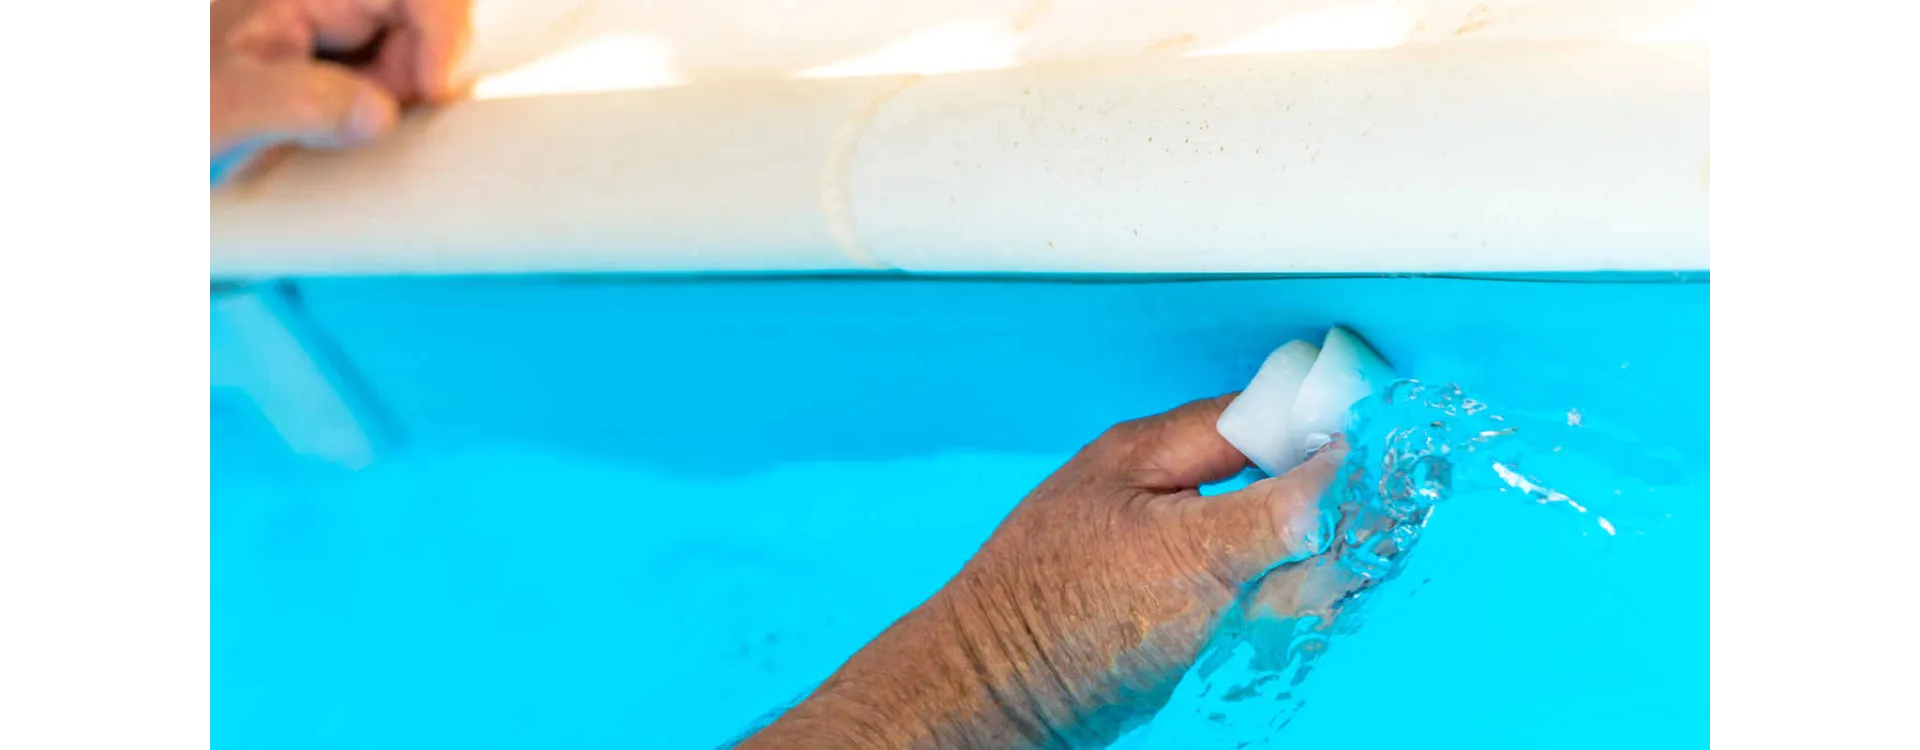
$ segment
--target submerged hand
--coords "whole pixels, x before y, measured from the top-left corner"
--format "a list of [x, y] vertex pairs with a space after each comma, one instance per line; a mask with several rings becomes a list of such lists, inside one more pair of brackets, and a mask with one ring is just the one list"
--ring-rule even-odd
[[[1249, 464], [1214, 428], [1229, 395], [1118, 425], [1089, 445], [1026, 497], [949, 584], [858, 653], [805, 701], [740, 747], [1062, 747], [1104, 744], [1164, 704], [1225, 611], [1247, 585], [1278, 564], [1317, 555], [1332, 532], [1323, 522], [1319, 502], [1347, 451], [1339, 440], [1284, 477], [1266, 479], [1232, 493], [1202, 498], [1197, 487], [1231, 477]], [[1305, 576], [1278, 576], [1262, 585], [1261, 602], [1304, 606], [1321, 593], [1291, 590], [1307, 584]]]
[[393, 130], [401, 107], [417, 103], [442, 103], [460, 94], [451, 73], [467, 41], [471, 0], [216, 0], [211, 6], [211, 148], [214, 163], [237, 169], [261, 152], [275, 147], [342, 148], [366, 143]]

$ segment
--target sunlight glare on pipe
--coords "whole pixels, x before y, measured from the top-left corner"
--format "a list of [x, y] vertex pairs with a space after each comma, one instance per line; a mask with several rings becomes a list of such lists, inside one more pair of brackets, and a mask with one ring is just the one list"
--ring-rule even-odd
[[1017, 37], [1004, 26], [992, 23], [964, 22], [933, 28], [904, 37], [870, 54], [795, 73], [796, 78], [830, 78], [910, 74], [929, 75], [1010, 68], [1019, 64]]
[[1688, 11], [1629, 36], [1627, 41], [1634, 43], [1709, 42], [1711, 29], [1710, 8], [1705, 2]]
[[474, 86], [473, 99], [487, 99], [661, 88], [683, 83], [683, 78], [674, 70], [672, 51], [659, 39], [643, 35], [622, 33], [599, 36], [550, 56], [513, 69], [481, 77]]
[[1416, 21], [1405, 9], [1397, 5], [1375, 4], [1357, 4], [1322, 10], [1291, 17], [1241, 38], [1219, 46], [1193, 52], [1186, 56], [1205, 56], [1289, 52], [1385, 49], [1395, 47], [1406, 41], [1412, 33]]

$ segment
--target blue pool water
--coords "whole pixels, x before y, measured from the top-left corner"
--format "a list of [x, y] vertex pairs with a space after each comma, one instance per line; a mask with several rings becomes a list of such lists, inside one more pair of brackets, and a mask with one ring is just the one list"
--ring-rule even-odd
[[[1707, 284], [1371, 278], [1145, 282], [909, 280], [451, 279], [316, 280], [297, 284], [299, 309], [374, 402], [383, 454], [359, 472], [288, 454], [245, 392], [214, 390], [212, 464], [213, 743], [219, 747], [713, 747], [808, 687], [948, 577], [1026, 491], [1107, 424], [1242, 386], [1272, 346], [1343, 323], [1361, 332], [1406, 374], [1454, 384], [1530, 429], [1526, 473], [1596, 510], [1585, 514], [1514, 492], [1461, 492], [1438, 507], [1401, 576], [1378, 589], [1359, 631], [1337, 637], [1299, 689], [1279, 745], [1367, 741], [1442, 747], [1697, 747], [1707, 740]], [[1274, 711], [1244, 702], [1223, 722], [1178, 697], [1158, 721], [1122, 741], [1132, 747], [1231, 747]], [[240, 346], [215, 335], [216, 360]], [[1612, 535], [1592, 520], [1611, 512]]]

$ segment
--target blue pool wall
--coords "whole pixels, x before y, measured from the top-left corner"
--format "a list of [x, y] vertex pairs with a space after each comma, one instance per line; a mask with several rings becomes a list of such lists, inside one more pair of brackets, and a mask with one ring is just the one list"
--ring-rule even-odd
[[[1706, 449], [1708, 285], [1704, 282], [1596, 283], [1415, 278], [1304, 279], [1107, 283], [945, 280], [725, 280], [416, 278], [309, 280], [296, 285], [300, 304], [374, 398], [397, 438], [432, 445], [503, 439], [634, 462], [671, 472], [739, 474], [798, 460], [895, 458], [956, 449], [1051, 451], [1083, 442], [1113, 422], [1241, 387], [1270, 349], [1293, 337], [1316, 339], [1331, 324], [1359, 331], [1406, 375], [1462, 383], [1504, 409], [1586, 409], [1635, 434], [1659, 435], [1693, 455]], [[241, 394], [215, 393], [215, 408], [246, 424], [251, 406]]]

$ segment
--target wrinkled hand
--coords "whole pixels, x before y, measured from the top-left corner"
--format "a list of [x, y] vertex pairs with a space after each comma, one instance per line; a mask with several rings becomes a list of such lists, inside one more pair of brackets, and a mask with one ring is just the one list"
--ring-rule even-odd
[[471, 0], [217, 0], [211, 4], [211, 141], [213, 161], [232, 170], [275, 147], [342, 148], [363, 144], [391, 132], [403, 106], [442, 103], [461, 94], [452, 72], [467, 43]]
[[[1069, 747], [1102, 745], [1164, 704], [1223, 614], [1247, 586], [1278, 565], [1320, 554], [1333, 530], [1319, 504], [1347, 451], [1341, 439], [1283, 477], [1264, 479], [1236, 492], [1202, 498], [1197, 487], [1229, 478], [1248, 466], [1247, 460], [1217, 433], [1214, 426], [1230, 395], [1117, 425], [1088, 446], [1028, 495], [949, 584], [851, 659], [813, 695], [741, 747]], [[1261, 585], [1258, 601], [1266, 607], [1297, 607], [1339, 592], [1303, 591], [1316, 581], [1305, 575], [1276, 575]]]

